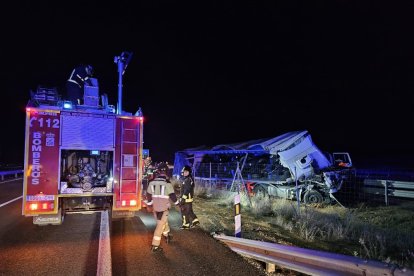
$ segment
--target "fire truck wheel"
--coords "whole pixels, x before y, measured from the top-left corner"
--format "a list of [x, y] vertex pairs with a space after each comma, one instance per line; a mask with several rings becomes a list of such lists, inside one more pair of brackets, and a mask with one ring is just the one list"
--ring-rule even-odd
[[65, 214], [64, 210], [62, 208], [60, 209], [61, 213], [61, 223], [63, 223], [64, 222]]
[[308, 191], [304, 194], [304, 201], [306, 204], [317, 203], [321, 203], [323, 202], [323, 198], [321, 194], [318, 191], [312, 190]]

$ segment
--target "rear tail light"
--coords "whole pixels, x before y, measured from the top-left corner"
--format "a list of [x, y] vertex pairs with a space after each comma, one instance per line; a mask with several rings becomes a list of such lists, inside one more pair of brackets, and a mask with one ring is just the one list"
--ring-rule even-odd
[[30, 202], [32, 203], [28, 203], [28, 210], [32, 211], [36, 211], [40, 212], [45, 211], [49, 211], [54, 210], [54, 202]]
[[138, 206], [139, 204], [137, 203], [139, 203], [137, 199], [122, 199], [124, 200], [117, 201], [116, 206], [119, 207], [127, 208], [132, 207], [134, 208]]
[[47, 203], [42, 203], [42, 209], [45, 210], [53, 210], [54, 208], [54, 204], [53, 202], [49, 203], [51, 202]]

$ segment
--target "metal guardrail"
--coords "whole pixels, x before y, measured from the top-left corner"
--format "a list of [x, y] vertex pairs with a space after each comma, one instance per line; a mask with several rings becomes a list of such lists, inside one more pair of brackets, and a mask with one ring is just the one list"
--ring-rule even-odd
[[7, 175], [11, 175], [14, 174], [16, 179], [18, 176], [18, 174], [22, 174], [24, 170], [14, 170], [12, 171], [1, 171], [0, 174], [1, 181], [3, 181], [5, 176]]
[[399, 268], [395, 265], [380, 262], [371, 260], [366, 260], [356, 257], [301, 248], [265, 242], [232, 237], [224, 235], [216, 235], [213, 237], [228, 245], [234, 251], [244, 256], [258, 260], [266, 263], [266, 268], [267, 272], [275, 272], [275, 265], [299, 272], [311, 275], [325, 276], [338, 275], [362, 275], [366, 276], [389, 275], [397, 276], [402, 275], [414, 275], [414, 271]]
[[376, 195], [383, 196], [387, 205], [388, 205], [388, 198], [391, 197], [409, 198], [414, 199], [414, 182], [402, 181], [387, 180], [377, 179], [365, 179], [363, 183], [364, 185], [364, 192], [367, 193]]
[[410, 169], [356, 169], [356, 175], [361, 178], [364, 179], [384, 179], [388, 180], [407, 181], [414, 181], [414, 170]]

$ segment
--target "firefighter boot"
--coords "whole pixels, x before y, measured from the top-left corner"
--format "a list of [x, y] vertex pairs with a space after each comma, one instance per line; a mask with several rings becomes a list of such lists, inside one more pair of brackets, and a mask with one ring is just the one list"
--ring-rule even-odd
[[152, 246], [151, 248], [151, 252], [154, 253], [159, 253], [163, 252], [163, 248], [159, 246]]
[[191, 229], [192, 228], [199, 226], [200, 224], [199, 220], [197, 218], [193, 220], [191, 225]]
[[166, 244], [169, 244], [173, 238], [173, 236], [168, 233], [167, 235], [164, 235], [165, 240]]

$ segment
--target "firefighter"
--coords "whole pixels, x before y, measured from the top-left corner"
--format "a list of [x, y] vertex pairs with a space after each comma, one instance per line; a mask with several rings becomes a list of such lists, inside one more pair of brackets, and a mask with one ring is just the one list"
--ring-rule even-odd
[[180, 206], [182, 217], [182, 225], [179, 229], [187, 229], [192, 228], [200, 224], [199, 220], [193, 211], [192, 205], [194, 197], [194, 180], [192, 174], [192, 170], [190, 166], [184, 166], [182, 170], [183, 179], [181, 188], [180, 201]]
[[167, 244], [171, 241], [172, 237], [169, 232], [170, 232], [170, 228], [168, 224], [168, 220], [169, 210], [171, 206], [170, 203], [170, 199], [175, 205], [179, 205], [179, 201], [177, 198], [172, 185], [168, 180], [167, 173], [168, 168], [166, 164], [162, 163], [158, 165], [155, 178], [149, 182], [147, 190], [147, 198], [145, 202], [148, 206], [152, 206], [153, 211], [156, 222], [156, 226], [153, 237], [151, 251], [154, 252], [162, 252], [162, 247], [160, 245], [163, 236]]
[[73, 70], [69, 78], [66, 83], [67, 95], [67, 99], [71, 101], [75, 104], [79, 105], [83, 96], [83, 91], [85, 83], [88, 85], [91, 85], [90, 79], [93, 75], [93, 67], [90, 65], [80, 65]]

